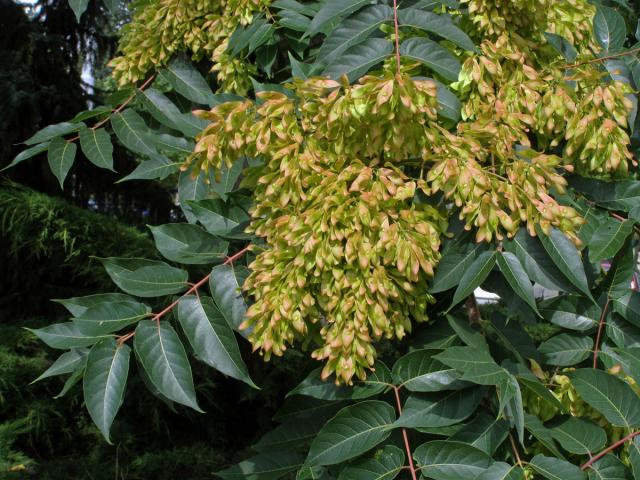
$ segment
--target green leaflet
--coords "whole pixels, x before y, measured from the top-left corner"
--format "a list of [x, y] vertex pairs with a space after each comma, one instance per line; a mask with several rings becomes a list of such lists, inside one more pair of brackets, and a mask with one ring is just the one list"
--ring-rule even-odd
[[586, 475], [579, 467], [558, 458], [546, 457], [543, 455], [537, 455], [531, 460], [530, 464], [534, 469], [534, 470], [545, 478], [551, 480], [586, 480]]
[[419, 394], [412, 394], [405, 403], [402, 413], [394, 425], [396, 427], [423, 428], [445, 427], [459, 423], [472, 415], [478, 406], [484, 393], [483, 389], [474, 387], [469, 389], [441, 393]]
[[366, 5], [373, 3], [373, 0], [327, 0], [320, 10], [316, 13], [311, 22], [305, 36], [312, 36], [320, 32], [326, 31], [331, 28], [332, 24], [338, 20], [358, 10]]
[[104, 294], [97, 294], [80, 297], [75, 297], [67, 299], [57, 299], [52, 300], [62, 305], [75, 317], [80, 316], [90, 308], [105, 304], [116, 302], [121, 303], [127, 302], [138, 303], [137, 299], [131, 296], [119, 293], [106, 293]]
[[53, 139], [57, 137], [61, 137], [76, 132], [85, 126], [82, 122], [64, 122], [58, 124], [50, 125], [42, 129], [24, 142], [26, 145], [30, 146], [42, 143]]
[[614, 311], [620, 314], [624, 319], [637, 326], [640, 326], [640, 292], [636, 291], [629, 291], [627, 294], [613, 301], [613, 307]]
[[628, 221], [622, 222], [607, 218], [595, 231], [589, 243], [589, 258], [592, 263], [596, 263], [614, 257], [622, 247], [633, 230], [634, 221]]
[[219, 265], [212, 269], [209, 285], [214, 302], [228, 323], [234, 330], [238, 330], [240, 325], [244, 321], [246, 314], [247, 306], [241, 291], [242, 286], [249, 273], [248, 269], [242, 266], [228, 265]]
[[48, 149], [48, 162], [51, 170], [58, 180], [62, 189], [68, 173], [74, 163], [77, 150], [77, 146], [75, 143], [68, 141], [61, 137], [57, 137], [50, 141]]
[[418, 61], [424, 64], [436, 73], [442, 76], [445, 80], [454, 81], [458, 79], [458, 75], [461, 69], [461, 65], [457, 58], [450, 53], [447, 49], [432, 41], [421, 37], [415, 37], [407, 40], [402, 43], [400, 49], [401, 55], [407, 58]]
[[492, 252], [484, 252], [480, 254], [464, 273], [455, 292], [450, 309], [472, 294], [476, 288], [480, 286], [489, 275], [495, 264], [497, 255], [495, 251]]
[[461, 374], [454, 369], [446, 366], [432, 357], [440, 350], [424, 349], [414, 351], [402, 357], [394, 364], [392, 373], [395, 384], [404, 387], [408, 390], [418, 392], [433, 392], [450, 389], [458, 389], [464, 387], [465, 383], [460, 381]]
[[517, 257], [513, 254], [509, 252], [500, 252], [496, 257], [498, 265], [502, 273], [514, 292], [532, 308], [539, 315], [534, 294], [533, 287], [523, 267]]
[[239, 226], [242, 220], [236, 216], [228, 209], [226, 204], [219, 199], [206, 199], [198, 202], [188, 202], [188, 206], [199, 223], [203, 225], [208, 232], [218, 236], [224, 236], [230, 233]]
[[20, 152], [13, 160], [10, 164], [0, 169], [0, 171], [3, 171], [13, 167], [18, 164], [39, 154], [45, 151], [49, 148], [50, 142], [43, 142], [45, 143], [38, 144]]
[[492, 463], [491, 457], [482, 451], [464, 443], [448, 441], [433, 441], [418, 446], [414, 452], [414, 457], [420, 468], [423, 476], [437, 480], [452, 480], [458, 478], [475, 478], [484, 472]]
[[488, 351], [478, 349], [470, 347], [450, 347], [433, 358], [463, 373], [462, 380], [464, 380], [482, 385], [498, 385], [506, 379], [509, 375], [507, 371], [495, 362]]
[[173, 267], [163, 262], [143, 259], [105, 258], [100, 259], [110, 277], [118, 287], [129, 294], [141, 297], [156, 297], [180, 292], [187, 288], [188, 275], [186, 271]]
[[206, 126], [206, 122], [190, 113], [183, 113], [178, 108], [165, 94], [154, 88], [148, 88], [138, 94], [142, 100], [148, 112], [159, 122], [168, 127], [179, 131], [187, 137], [192, 138], [199, 134]]
[[360, 459], [351, 464], [340, 473], [337, 480], [369, 480], [374, 478], [377, 480], [392, 480], [397, 477], [400, 472], [404, 467], [405, 456], [404, 452], [397, 447], [388, 445], [374, 455], [373, 457]]
[[88, 350], [84, 349], [73, 349], [60, 355], [56, 361], [44, 372], [36, 379], [32, 383], [32, 384], [49, 377], [73, 373], [81, 364], [84, 360], [85, 362]]
[[98, 167], [107, 169], [113, 171], [113, 148], [110, 136], [104, 128], [94, 129], [82, 128], [79, 134], [82, 151], [91, 162]]
[[256, 451], [262, 453], [267, 453], [280, 450], [303, 450], [313, 439], [323, 425], [326, 419], [321, 418], [310, 418], [305, 422], [297, 421], [281, 424], [273, 430], [263, 435], [257, 443], [253, 444], [251, 448]]
[[513, 466], [500, 462], [496, 462], [477, 478], [476, 480], [524, 480], [524, 470], [518, 466]]
[[493, 455], [497, 449], [507, 438], [510, 428], [509, 422], [504, 419], [499, 418], [495, 418], [481, 412], [476, 418], [453, 435], [448, 439], [454, 441], [466, 443], [485, 452], [490, 455]]
[[333, 465], [355, 457], [371, 449], [387, 438], [391, 432], [389, 427], [395, 419], [394, 409], [387, 403], [379, 401], [364, 401], [343, 409], [322, 428], [312, 443], [305, 463], [309, 465]]
[[464, 49], [470, 51], [477, 51], [473, 42], [465, 32], [460, 29], [454, 24], [449, 15], [443, 14], [440, 15], [415, 8], [407, 8], [399, 10], [398, 15], [398, 19], [400, 26], [414, 28], [435, 34], [454, 43]]
[[582, 455], [589, 455], [599, 451], [606, 445], [607, 440], [607, 436], [604, 430], [599, 426], [591, 421], [577, 417], [569, 416], [561, 419], [557, 419], [550, 428], [550, 434], [564, 449], [570, 453]]
[[627, 468], [624, 463], [615, 456], [610, 454], [609, 454], [593, 464], [590, 467], [587, 471], [589, 480], [627, 480], [629, 477], [629, 473]]
[[166, 157], [157, 155], [150, 159], [142, 162], [128, 175], [119, 180], [118, 183], [121, 182], [133, 180], [150, 180], [157, 179], [161, 180], [174, 173], [179, 172], [180, 163], [171, 161]]
[[567, 329], [583, 332], [597, 327], [601, 313], [601, 309], [597, 306], [577, 296], [560, 296], [539, 303], [539, 309], [544, 318], [551, 323]]
[[530, 279], [551, 290], [556, 290], [564, 292], [571, 292], [575, 290], [577, 292], [553, 261], [543, 246], [539, 238], [531, 236], [524, 228], [520, 228], [514, 238], [503, 242], [504, 250], [515, 254]]
[[149, 316], [151, 311], [150, 307], [144, 304], [137, 302], [126, 301], [122, 302], [115, 301], [101, 303], [90, 307], [72, 320], [83, 332], [94, 335], [101, 335], [115, 332], [144, 318]]
[[538, 232], [542, 244], [553, 261], [566, 278], [576, 287], [589, 298], [592, 298], [585, 271], [579, 253], [576, 248], [566, 236], [557, 229], [552, 229], [549, 236], [545, 235], [542, 231]]
[[173, 401], [190, 407], [197, 411], [202, 412], [197, 403], [191, 370], [184, 347], [173, 328], [167, 322], [157, 322], [153, 320], [144, 320], [139, 323], [134, 335], [134, 349], [148, 377], [161, 394]]
[[342, 22], [325, 40], [319, 50], [316, 57], [316, 62], [320, 63], [329, 64], [335, 61], [348, 49], [364, 41], [380, 29], [381, 25], [393, 19], [393, 10], [387, 5], [373, 5], [363, 9]]
[[172, 261], [185, 264], [212, 264], [222, 260], [227, 256], [228, 243], [218, 238], [196, 225], [180, 223], [173, 223], [150, 228], [154, 238], [156, 247], [165, 258]]
[[214, 95], [206, 81], [187, 59], [183, 55], [178, 55], [164, 69], [160, 71], [160, 75], [169, 82], [176, 92], [188, 99], [198, 104], [212, 106], [216, 103]]
[[561, 334], [551, 338], [540, 345], [539, 350], [544, 357], [546, 363], [550, 365], [561, 366], [571, 366], [579, 363], [589, 358], [593, 350], [594, 344], [594, 340], [588, 336], [582, 336], [575, 334]]
[[617, 52], [622, 48], [626, 37], [626, 26], [623, 18], [615, 9], [599, 5], [594, 20], [594, 30], [595, 36], [600, 46], [604, 49], [605, 53]]
[[86, 10], [89, 2], [89, 0], [67, 0], [74, 13], [77, 21], [79, 22], [82, 15]]
[[154, 142], [154, 138], [151, 132], [140, 115], [132, 109], [128, 108], [121, 112], [115, 112], [111, 118], [111, 125], [117, 137], [124, 146], [134, 152], [151, 157], [157, 154], [157, 150]]
[[55, 324], [36, 330], [28, 329], [49, 346], [53, 348], [59, 349], [80, 348], [89, 346], [104, 338], [107, 335], [94, 335], [83, 331], [76, 323], [67, 322]]
[[603, 415], [613, 425], [631, 429], [640, 425], [640, 399], [628, 384], [618, 378], [600, 370], [590, 369], [579, 369], [569, 374], [575, 388], [582, 399]]
[[339, 79], [342, 75], [346, 75], [349, 80], [353, 82], [365, 74], [372, 68], [380, 63], [393, 53], [393, 47], [392, 43], [382, 38], [369, 38], [368, 40], [346, 50], [342, 56], [332, 63], [323, 71], [323, 75], [328, 76], [333, 79]]
[[128, 374], [131, 349], [126, 345], [120, 345], [113, 339], [106, 339], [96, 344], [89, 353], [83, 383], [84, 397], [86, 405], [91, 417], [102, 433], [106, 440], [110, 442], [109, 430], [123, 401], [125, 387]]
[[445, 250], [441, 259], [437, 267], [435, 275], [430, 287], [430, 293], [436, 293], [443, 292], [458, 285], [462, 276], [468, 269], [482, 252], [487, 251], [487, 245], [484, 243], [479, 243], [467, 244], [469, 243], [457, 244], [454, 243], [451, 247]]
[[256, 387], [250, 377], [242, 357], [233, 331], [215, 305], [210, 297], [188, 296], [180, 298], [177, 310], [177, 317], [195, 353], [199, 359], [227, 375], [245, 382], [251, 386]]

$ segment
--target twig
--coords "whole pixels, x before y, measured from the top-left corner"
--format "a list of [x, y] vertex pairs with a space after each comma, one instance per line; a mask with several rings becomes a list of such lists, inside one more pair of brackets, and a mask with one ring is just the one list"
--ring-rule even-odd
[[396, 58], [397, 66], [397, 72], [399, 75], [401, 68], [400, 46], [399, 43], [399, 30], [398, 11], [397, 0], [394, 0], [394, 17], [395, 39]]
[[480, 323], [481, 317], [481, 313], [477, 301], [475, 294], [472, 294], [467, 298], [466, 305], [468, 313], [468, 317], [470, 324], [476, 324]]
[[[197, 294], [198, 289], [209, 281], [211, 277], [211, 273], [210, 273], [196, 283], [175, 301], [158, 313], [153, 315], [152, 319], [159, 323], [161, 318], [175, 308], [183, 298], [194, 293], [195, 292]], [[249, 251], [250, 245], [228, 258], [223, 263], [223, 265], [230, 265], [243, 256]], [[118, 342], [120, 345], [135, 336], [135, 331], [123, 335], [118, 338]]]
[[564, 68], [569, 69], [575, 68], [581, 66], [590, 64], [597, 63], [621, 57], [634, 54], [640, 52], [640, 47], [626, 51], [614, 54], [603, 57], [598, 58], [587, 61], [565, 66]]
[[[112, 116], [117, 113], [119, 113], [130, 103], [135, 99], [138, 90], [141, 91], [145, 90], [155, 79], [156, 75], [154, 74], [146, 80], [140, 87], [137, 87], [133, 94], [132, 94], [121, 104], [114, 110], [107, 117], [93, 125], [90, 129], [95, 131], [96, 130], [111, 120]], [[71, 142], [79, 139], [79, 135], [78, 135], [66, 141]]]
[[640, 431], [638, 431], [630, 434], [625, 437], [607, 448], [592, 458], [581, 466], [582, 471], [588, 468], [594, 463], [603, 457], [610, 452], [614, 450], [628, 441], [639, 435], [640, 435]]
[[517, 463], [520, 468], [524, 468], [523, 463], [519, 455], [516, 442], [511, 434], [509, 434], [510, 443], [514, 453]]
[[[413, 463], [412, 453], [410, 446], [406, 429], [402, 427], [402, 433], [404, 441], [405, 448], [409, 463], [409, 468], [413, 480], [417, 480], [417, 476], [416, 469]], [[393, 386], [399, 416], [402, 414], [402, 407], [399, 392], [399, 387]]]
[[600, 341], [601, 337], [607, 313], [611, 302], [611, 298], [609, 297], [603, 309], [600, 319], [596, 338], [594, 350], [593, 368], [596, 369], [597, 367], [597, 363]]

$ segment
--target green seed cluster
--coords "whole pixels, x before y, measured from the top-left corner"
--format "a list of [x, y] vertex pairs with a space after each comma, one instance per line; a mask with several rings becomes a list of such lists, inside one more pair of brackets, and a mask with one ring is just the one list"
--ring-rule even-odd
[[[589, 33], [574, 33], [582, 63], [569, 69], [543, 38], [544, 31], [559, 32], [591, 20], [594, 9], [583, 0], [467, 1], [483, 39], [479, 51], [466, 57], [458, 82], [451, 85], [462, 101], [462, 119], [453, 130], [439, 119], [436, 83], [410, 76], [416, 66], [405, 62], [400, 73], [392, 73], [394, 62], [387, 62], [379, 74], [363, 77], [356, 85], [319, 78], [296, 80], [287, 87], [291, 93], [259, 92], [256, 101], [229, 102], [196, 114], [210, 121], [183, 169], [216, 171], [244, 157], [264, 160], [257, 184], [251, 229], [267, 244], [250, 267], [252, 271], [243, 288], [255, 300], [242, 327], [250, 330], [251, 343], [267, 357], [281, 354], [294, 343], [319, 345], [311, 355], [325, 362], [323, 377], [335, 374], [338, 382], [350, 383], [354, 377], [364, 378], [376, 359], [375, 342], [383, 338], [402, 338], [411, 328], [411, 322], [427, 320], [427, 285], [438, 261], [440, 244], [449, 215], [458, 214], [466, 229], [475, 231], [477, 241], [493, 241], [511, 237], [523, 226], [534, 236], [538, 228], [547, 233], [555, 226], [579, 245], [577, 231], [584, 221], [573, 208], [558, 204], [553, 195], [566, 189], [565, 171], [606, 178], [627, 175], [631, 158], [626, 120], [631, 108], [628, 85], [606, 80], [586, 47], [593, 42]], [[529, 15], [531, 5], [550, 7], [544, 20]], [[445, 200], [442, 211], [432, 206], [435, 192], [442, 192]], [[520, 21], [522, 37], [504, 31], [516, 29]]]
[[489, 146], [494, 157], [501, 161], [507, 161], [514, 156], [513, 151], [514, 145], [530, 149], [533, 132], [537, 148], [549, 149], [564, 145], [562, 155], [564, 167], [586, 176], [611, 177], [626, 177], [632, 156], [630, 152], [627, 119], [633, 107], [628, 95], [632, 91], [628, 84], [618, 81], [607, 82], [597, 65], [586, 63], [568, 71], [557, 59], [545, 57], [543, 51], [524, 53], [505, 34], [494, 41], [485, 41], [481, 46], [482, 54], [471, 57], [464, 63], [460, 78], [455, 86], [467, 99], [462, 111], [464, 117], [471, 125], [463, 123], [457, 128], [474, 130], [480, 138], [484, 132], [492, 136]]
[[122, 55], [110, 61], [114, 77], [120, 85], [134, 83], [145, 77], [150, 70], [166, 65], [175, 54], [181, 52], [188, 52], [195, 61], [210, 59], [218, 76], [218, 82], [222, 90], [242, 94], [246, 94], [250, 86], [249, 74], [254, 73], [254, 67], [225, 53], [229, 38], [238, 25], [244, 25], [250, 23], [255, 12], [263, 10], [269, 1], [265, 0], [152, 0], [138, 4], [134, 9], [132, 21], [123, 27], [123, 33], [119, 47]]
[[374, 341], [384, 338], [402, 338], [411, 328], [411, 319], [424, 322], [430, 297], [424, 293], [439, 257], [440, 239], [447, 226], [442, 214], [430, 205], [415, 201], [417, 189], [429, 193], [424, 181], [409, 178], [399, 167], [408, 159], [419, 156], [438, 130], [433, 128], [437, 115], [436, 88], [434, 82], [389, 74], [382, 77], [366, 77], [353, 87], [321, 78], [291, 84], [297, 100], [275, 92], [258, 94], [259, 104], [247, 101], [225, 104], [200, 114], [212, 122], [202, 135], [188, 168], [216, 168], [243, 156], [262, 156], [267, 163], [258, 184], [252, 230], [266, 240], [267, 248], [256, 257], [244, 287], [255, 300], [242, 327], [251, 329], [251, 342], [267, 356], [280, 355], [296, 340], [319, 343], [312, 356], [325, 362], [324, 378], [334, 373], [339, 381], [349, 383], [353, 377], [364, 378], [376, 359]]
[[544, 41], [544, 32], [550, 32], [559, 35], [569, 40], [575, 46], [581, 48], [596, 46], [592, 33], [592, 21], [595, 14], [595, 6], [584, 0], [461, 0], [469, 8], [469, 14], [479, 33], [482, 38], [495, 39], [503, 35], [507, 35], [522, 48], [535, 48], [537, 43]]

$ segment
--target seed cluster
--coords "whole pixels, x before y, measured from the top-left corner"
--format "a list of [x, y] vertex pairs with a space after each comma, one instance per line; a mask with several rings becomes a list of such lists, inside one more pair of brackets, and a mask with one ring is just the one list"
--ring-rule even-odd
[[596, 47], [592, 32], [592, 21], [595, 14], [595, 6], [583, 0], [461, 0], [469, 8], [469, 15], [476, 27], [481, 38], [494, 40], [498, 37], [505, 34], [511, 37], [511, 40], [522, 48], [535, 48], [539, 43], [544, 41], [544, 33], [549, 32], [562, 36], [579, 49], [589, 47]]
[[354, 376], [364, 378], [377, 357], [373, 342], [382, 338], [402, 338], [411, 328], [411, 318], [423, 322], [430, 297], [424, 293], [439, 257], [440, 238], [447, 227], [443, 214], [428, 204], [416, 201], [416, 192], [430, 193], [423, 180], [409, 178], [400, 168], [405, 159], [419, 156], [435, 137], [437, 112], [436, 85], [432, 82], [388, 74], [382, 77], [365, 77], [354, 87], [319, 78], [291, 85], [296, 101], [279, 92], [258, 93], [259, 104], [249, 101], [224, 104], [200, 115], [212, 122], [203, 133], [188, 167], [215, 168], [244, 156], [265, 158], [265, 169], [258, 183], [252, 230], [266, 240], [267, 247], [251, 265], [252, 273], [243, 286], [255, 300], [242, 327], [251, 329], [251, 342], [267, 356], [280, 355], [296, 340], [321, 344], [312, 356], [325, 361], [324, 377], [336, 372], [338, 380], [349, 383]]
[[[525, 226], [531, 235], [556, 227], [579, 245], [577, 230], [584, 221], [573, 208], [560, 204], [553, 196], [566, 188], [565, 171], [604, 178], [625, 176], [632, 161], [626, 120], [632, 106], [627, 97], [629, 85], [605, 78], [598, 64], [586, 62], [569, 69], [544, 38], [544, 31], [564, 32], [582, 22], [590, 23], [594, 8], [582, 0], [553, 1], [546, 19], [524, 16], [523, 9], [550, 3], [542, 0], [506, 2], [467, 0], [481, 39], [478, 52], [466, 54], [459, 80], [450, 86], [462, 101], [462, 119], [453, 130], [438, 115], [438, 88], [435, 82], [414, 75], [417, 66], [403, 59], [402, 72], [394, 73], [394, 62], [387, 62], [377, 75], [365, 76], [355, 86], [318, 77], [287, 84], [290, 94], [260, 91], [253, 100], [226, 103], [196, 114], [210, 121], [183, 169], [218, 171], [245, 156], [264, 160], [257, 184], [251, 229], [266, 242], [251, 267], [252, 272], [243, 288], [255, 300], [242, 327], [250, 330], [251, 343], [267, 357], [281, 354], [295, 342], [318, 345], [312, 356], [325, 362], [323, 377], [335, 374], [338, 382], [350, 383], [354, 377], [364, 378], [376, 359], [375, 342], [383, 338], [401, 338], [411, 330], [411, 321], [427, 321], [428, 283], [439, 260], [440, 243], [451, 215], [457, 214], [478, 241], [503, 240]], [[581, 58], [593, 58], [586, 47], [593, 41], [586, 30], [573, 36]], [[518, 27], [522, 37], [511, 33]]]
[[150, 70], [166, 65], [173, 56], [180, 52], [188, 52], [195, 61], [207, 59], [213, 63], [212, 70], [217, 72], [218, 83], [223, 91], [245, 95], [251, 85], [249, 75], [255, 72], [253, 66], [226, 53], [229, 38], [238, 25], [245, 25], [251, 22], [254, 13], [264, 9], [271, 0], [151, 0], [135, 7], [132, 21], [123, 27], [119, 48], [123, 55], [113, 59], [110, 64], [113, 69], [113, 76], [120, 85], [134, 83], [146, 76]]

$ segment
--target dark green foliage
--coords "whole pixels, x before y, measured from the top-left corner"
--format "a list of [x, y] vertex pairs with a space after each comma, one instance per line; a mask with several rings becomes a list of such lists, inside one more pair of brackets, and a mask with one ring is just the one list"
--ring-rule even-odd
[[[76, 294], [96, 288], [110, 288], [109, 279], [98, 262], [90, 259], [99, 251], [105, 256], [155, 256], [155, 250], [149, 236], [110, 218], [71, 205], [63, 199], [51, 197], [15, 183], [5, 181], [0, 186], [0, 247], [4, 253], [0, 258], [0, 268], [3, 273], [0, 283], [3, 293], [0, 303], [0, 309], [17, 309], [29, 315], [42, 312], [34, 308], [33, 302], [41, 304], [53, 297], [64, 297], [67, 291]], [[23, 305], [15, 305], [15, 299], [30, 290], [31, 311], [24, 312]]]

